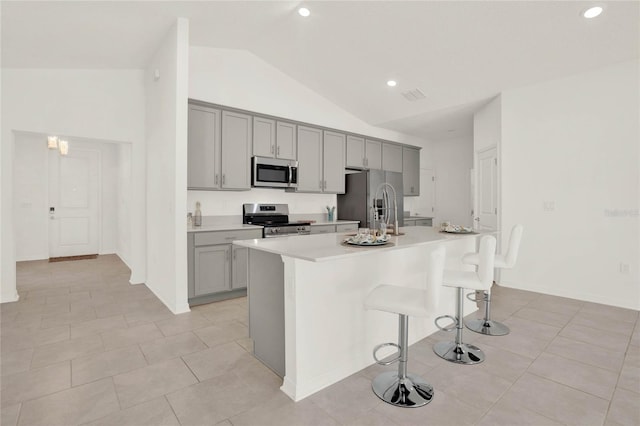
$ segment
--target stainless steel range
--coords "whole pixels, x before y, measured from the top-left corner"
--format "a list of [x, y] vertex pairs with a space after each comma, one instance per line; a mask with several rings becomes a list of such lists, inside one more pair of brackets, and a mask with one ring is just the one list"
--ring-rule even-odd
[[269, 238], [282, 237], [296, 235], [310, 235], [310, 222], [298, 222], [290, 223], [288, 215], [289, 213], [287, 204], [243, 204], [243, 223], [263, 226], [263, 238]]

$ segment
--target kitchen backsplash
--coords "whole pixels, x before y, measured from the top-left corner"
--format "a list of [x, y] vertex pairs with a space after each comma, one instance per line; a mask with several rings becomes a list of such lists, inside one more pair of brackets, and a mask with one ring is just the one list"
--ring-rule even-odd
[[197, 201], [201, 203], [202, 216], [227, 215], [242, 215], [242, 204], [247, 203], [279, 203], [288, 204], [291, 214], [326, 213], [326, 206], [336, 206], [336, 194], [313, 194], [286, 192], [282, 190], [266, 188], [254, 188], [249, 191], [197, 191], [191, 190], [187, 191], [187, 212], [193, 212]]

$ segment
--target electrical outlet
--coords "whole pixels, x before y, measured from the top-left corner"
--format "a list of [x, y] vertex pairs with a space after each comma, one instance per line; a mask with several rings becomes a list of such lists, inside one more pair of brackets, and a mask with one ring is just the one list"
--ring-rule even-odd
[[543, 210], [546, 211], [554, 211], [555, 209], [555, 202], [553, 201], [544, 201], [543, 204]]
[[620, 263], [619, 268], [619, 272], [623, 274], [628, 274], [629, 272], [629, 264], [624, 263]]

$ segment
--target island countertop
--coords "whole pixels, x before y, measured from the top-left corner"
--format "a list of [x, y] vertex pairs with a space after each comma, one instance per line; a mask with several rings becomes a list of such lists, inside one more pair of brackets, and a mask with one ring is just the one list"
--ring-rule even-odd
[[349, 234], [324, 234], [304, 236], [294, 236], [282, 238], [262, 239], [235, 241], [235, 245], [314, 262], [321, 262], [356, 256], [371, 254], [373, 252], [382, 252], [439, 243], [471, 237], [477, 237], [479, 234], [453, 234], [443, 233], [431, 227], [406, 227], [399, 229], [402, 235], [396, 236], [392, 234], [388, 244], [380, 246], [368, 247], [353, 246], [345, 244], [344, 241]]

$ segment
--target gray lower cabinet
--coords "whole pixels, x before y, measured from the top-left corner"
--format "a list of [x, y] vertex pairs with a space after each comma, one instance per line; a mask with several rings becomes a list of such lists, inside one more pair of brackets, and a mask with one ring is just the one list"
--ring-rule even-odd
[[190, 306], [245, 295], [248, 282], [248, 248], [233, 246], [232, 241], [247, 239], [262, 238], [262, 229], [253, 230], [219, 231], [188, 233], [188, 296]]
[[427, 226], [431, 227], [433, 219], [431, 218], [404, 218], [404, 226]]
[[357, 232], [358, 230], [358, 226], [357, 222], [352, 224], [337, 224], [336, 227], [336, 232], [338, 233]]
[[357, 232], [358, 228], [358, 223], [346, 223], [348, 224], [340, 223], [342, 224], [328, 225], [330, 224], [324, 225], [311, 225], [311, 234], [341, 233], [352, 232]]

